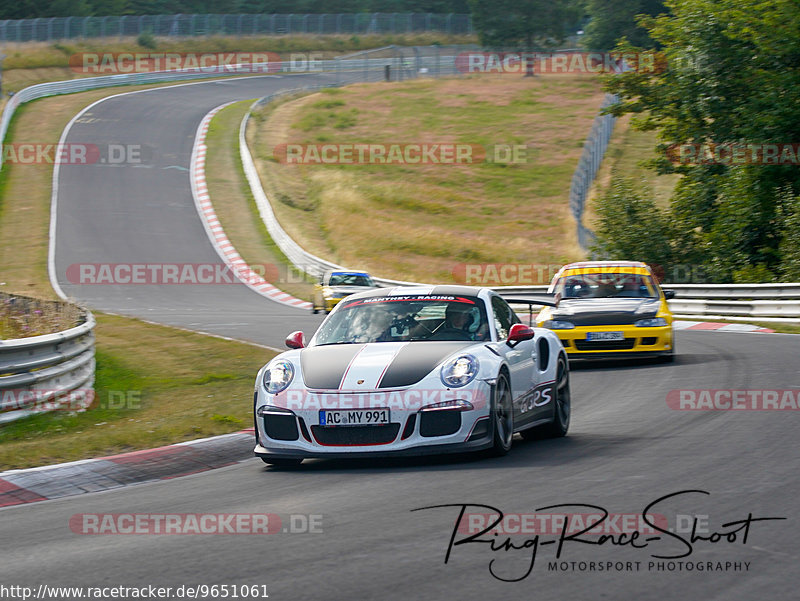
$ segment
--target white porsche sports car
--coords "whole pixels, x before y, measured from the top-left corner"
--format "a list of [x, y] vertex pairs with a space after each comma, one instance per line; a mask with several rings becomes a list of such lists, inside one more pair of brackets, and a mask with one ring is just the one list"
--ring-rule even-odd
[[[312, 457], [396, 456], [488, 450], [498, 456], [509, 452], [515, 432], [526, 438], [565, 436], [570, 422], [570, 392], [568, 359], [559, 338], [550, 329], [525, 327], [505, 300], [491, 289], [460, 286], [418, 286], [376, 289], [352, 295], [337, 305], [307, 344], [302, 332], [290, 333], [285, 342], [291, 350], [278, 355], [258, 372], [254, 394], [255, 454], [269, 464], [290, 466]], [[526, 300], [540, 304], [555, 304], [551, 296]]]

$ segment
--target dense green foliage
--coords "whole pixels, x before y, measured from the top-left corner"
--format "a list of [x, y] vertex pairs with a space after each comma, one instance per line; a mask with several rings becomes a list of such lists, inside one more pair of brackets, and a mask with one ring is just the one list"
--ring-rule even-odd
[[613, 49], [620, 38], [624, 37], [632, 44], [636, 46], [650, 46], [653, 42], [649, 37], [646, 29], [637, 24], [636, 15], [645, 15], [654, 16], [666, 12], [663, 0], [586, 0], [586, 11], [591, 19], [586, 28], [583, 44], [589, 49], [607, 51]]
[[[633, 71], [609, 78], [608, 89], [623, 99], [613, 110], [616, 114], [635, 113], [635, 124], [642, 129], [658, 131], [662, 143], [653, 166], [662, 172], [675, 171], [684, 175], [676, 189], [666, 214], [659, 218], [670, 225], [652, 235], [668, 235], [670, 249], [659, 263], [677, 260], [703, 265], [711, 280], [722, 282], [743, 282], [798, 278], [800, 267], [798, 252], [798, 196], [800, 192], [800, 165], [765, 161], [699, 161], [676, 164], [667, 159], [666, 149], [673, 145], [779, 145], [798, 144], [800, 131], [800, 52], [800, 5], [794, 0], [665, 0], [671, 14], [644, 21], [653, 40], [662, 46], [661, 66], [653, 71]], [[606, 232], [618, 231], [617, 214], [601, 211], [599, 249], [609, 255], [618, 252], [618, 240], [611, 239]], [[642, 191], [615, 187], [629, 205], [640, 202]], [[622, 47], [630, 51], [638, 50], [628, 43]]]
[[566, 36], [575, 32], [577, 23], [581, 15], [581, 3], [564, 0], [495, 0], [491, 2], [484, 0], [469, 0], [474, 29], [478, 32], [482, 45], [489, 48], [522, 48], [530, 50], [545, 48], [561, 43]]

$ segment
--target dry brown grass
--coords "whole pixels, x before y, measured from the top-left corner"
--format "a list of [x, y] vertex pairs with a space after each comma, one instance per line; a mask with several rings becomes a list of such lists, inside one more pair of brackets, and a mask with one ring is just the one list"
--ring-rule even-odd
[[[266, 109], [258, 122], [247, 131], [263, 183], [282, 225], [305, 249], [343, 264], [364, 267], [384, 277], [421, 281], [453, 281], [456, 268], [461, 263], [563, 263], [581, 258], [567, 201], [569, 184], [586, 136], [604, 94], [595, 78], [552, 75], [534, 78], [495, 76], [358, 85], [313, 95]], [[422, 165], [284, 165], [273, 159], [274, 146], [283, 143], [468, 143], [490, 147], [495, 144], [523, 144], [527, 150], [526, 164]]]
[[30, 297], [14, 296], [0, 293], [0, 340], [7, 339], [23, 338], [55, 333], [77, 326], [82, 322], [82, 311], [76, 306], [69, 303], [39, 299]]

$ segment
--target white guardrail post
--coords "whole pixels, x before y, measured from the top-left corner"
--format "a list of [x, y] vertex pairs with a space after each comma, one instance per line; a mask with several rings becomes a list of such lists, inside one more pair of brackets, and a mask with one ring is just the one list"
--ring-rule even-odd
[[[57, 333], [10, 340], [0, 340], [0, 425], [44, 411], [61, 410], [79, 411], [87, 408], [94, 400], [95, 350], [95, 320], [91, 312], [83, 310], [83, 324]], [[6, 302], [10, 299], [26, 302], [26, 298], [2, 294], [0, 300]]]

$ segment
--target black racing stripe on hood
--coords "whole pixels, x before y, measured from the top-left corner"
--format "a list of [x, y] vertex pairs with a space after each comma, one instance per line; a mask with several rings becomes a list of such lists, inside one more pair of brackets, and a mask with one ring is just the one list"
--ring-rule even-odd
[[303, 349], [300, 356], [303, 378], [306, 387], [313, 389], [334, 389], [338, 388], [347, 369], [356, 355], [366, 344], [343, 344], [337, 345], [310, 347]]
[[415, 384], [425, 377], [440, 363], [450, 355], [465, 347], [476, 344], [470, 341], [458, 341], [436, 342], [424, 341], [426, 342], [412, 342], [403, 347], [395, 357], [378, 384], [378, 388], [388, 388], [409, 386]]
[[563, 299], [557, 308], [553, 310], [551, 319], [568, 321], [578, 326], [630, 325], [641, 319], [651, 318], [656, 315], [660, 306], [660, 299], [605, 298], [607, 299]]

